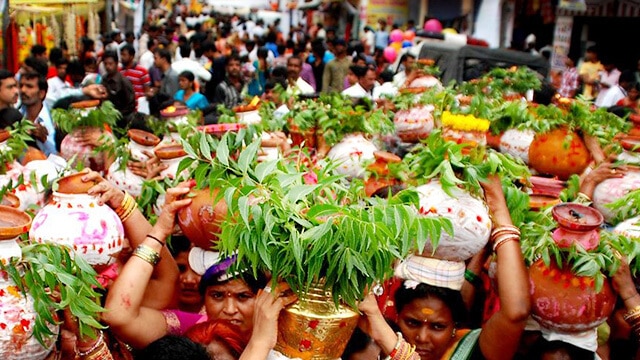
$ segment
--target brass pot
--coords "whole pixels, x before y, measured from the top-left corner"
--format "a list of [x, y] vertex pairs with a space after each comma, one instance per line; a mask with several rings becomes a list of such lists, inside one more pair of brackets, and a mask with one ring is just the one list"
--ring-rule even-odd
[[305, 360], [331, 360], [340, 358], [358, 322], [359, 314], [341, 304], [337, 309], [330, 292], [319, 287], [312, 287], [300, 300], [282, 311], [279, 316], [278, 339], [275, 350], [291, 358], [299, 358]]

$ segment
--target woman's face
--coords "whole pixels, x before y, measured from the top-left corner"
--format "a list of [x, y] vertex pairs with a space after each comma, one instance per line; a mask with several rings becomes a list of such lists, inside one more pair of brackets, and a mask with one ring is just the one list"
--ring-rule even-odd
[[205, 307], [209, 320], [225, 320], [239, 327], [244, 333], [250, 333], [253, 327], [253, 319], [255, 295], [243, 280], [232, 280], [222, 284], [209, 286], [206, 290], [205, 295]]
[[406, 305], [399, 314], [399, 326], [406, 341], [415, 346], [417, 352], [422, 360], [440, 359], [444, 353], [450, 346], [455, 332], [455, 327], [451, 311], [443, 301], [434, 297], [429, 297], [415, 300]]
[[191, 89], [192, 84], [188, 79], [183, 77], [179, 77], [179, 85], [180, 89], [184, 90]]
[[177, 255], [175, 259], [179, 269], [178, 287], [179, 289], [178, 300], [181, 307], [202, 307], [202, 297], [199, 292], [198, 287], [201, 277], [193, 271], [189, 265], [188, 257], [189, 253], [188, 251], [183, 251]]
[[636, 101], [640, 95], [640, 92], [634, 88], [631, 88], [628, 92], [628, 96], [631, 101]]

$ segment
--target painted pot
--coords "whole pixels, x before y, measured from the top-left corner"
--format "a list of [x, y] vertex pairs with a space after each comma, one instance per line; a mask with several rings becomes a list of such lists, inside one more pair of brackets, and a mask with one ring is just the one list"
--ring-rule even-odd
[[[135, 197], [139, 197], [142, 191], [142, 186], [145, 179], [135, 174], [125, 166], [123, 170], [120, 163], [121, 159], [117, 159], [110, 167], [107, 174], [106, 179], [120, 189], [128, 192]], [[127, 146], [132, 161], [136, 161], [143, 162], [149, 160], [149, 156], [145, 152], [152, 153], [155, 146], [160, 143], [160, 139], [156, 136], [148, 132], [136, 129], [132, 129], [128, 131], [128, 135], [131, 140]]]
[[564, 203], [553, 206], [552, 215], [559, 227], [552, 232], [552, 238], [560, 248], [569, 248], [576, 244], [580, 244], [586, 251], [594, 250], [599, 246], [600, 238], [598, 230], [604, 220], [602, 214], [591, 207], [576, 203]]
[[375, 144], [366, 138], [361, 134], [351, 134], [346, 136], [328, 152], [327, 157], [338, 164], [335, 172], [353, 178], [362, 178], [365, 174], [365, 163], [374, 160], [374, 152], [378, 150]]
[[634, 171], [630, 171], [620, 178], [616, 178], [606, 179], [596, 186], [592, 197], [594, 207], [602, 213], [606, 222], [612, 222], [617, 214], [616, 209], [612, 209], [607, 206], [610, 203], [621, 198], [629, 192], [640, 188], [640, 172]]
[[562, 180], [566, 180], [573, 174], [581, 174], [586, 168], [591, 160], [591, 155], [582, 138], [576, 132], [571, 132], [565, 128], [559, 128], [546, 133], [536, 135], [529, 148], [529, 165], [541, 174], [547, 174], [555, 176]]
[[221, 231], [220, 226], [227, 216], [227, 206], [225, 200], [222, 198], [216, 201], [216, 196], [219, 194], [217, 188], [212, 191], [208, 188], [202, 189], [192, 189], [191, 194], [196, 196], [191, 197], [192, 203], [188, 206], [180, 210], [177, 215], [177, 222], [183, 234], [196, 246], [205, 249], [211, 249], [218, 239], [218, 235]]
[[409, 84], [408, 88], [413, 89], [422, 89], [423, 91], [434, 87], [438, 88], [442, 88], [442, 84], [438, 78], [434, 76], [430, 75], [425, 75], [420, 77], [419, 77], [414, 80]]
[[430, 238], [423, 249], [418, 249], [422, 256], [430, 257], [452, 261], [465, 261], [479, 252], [488, 242], [492, 226], [487, 205], [484, 201], [473, 196], [464, 190], [454, 187], [450, 189], [451, 195], [447, 194], [442, 187], [439, 181], [432, 181], [427, 184], [417, 187], [420, 203], [419, 213], [424, 216], [441, 216], [450, 220], [453, 227], [453, 236], [443, 232], [440, 238], [435, 253]]
[[[6, 272], [0, 270], [0, 358], [10, 360], [41, 360], [47, 357], [55, 344], [56, 336], [48, 338], [44, 346], [39, 343], [33, 335], [37, 314], [34, 308], [34, 301], [32, 297], [24, 294]], [[21, 235], [27, 232], [31, 223], [31, 218], [25, 213], [19, 210], [4, 206], [0, 206], [0, 261], [4, 262], [12, 258], [22, 258], [21, 249], [16, 240]], [[59, 331], [57, 327], [49, 326], [50, 330], [55, 334]]]
[[565, 333], [582, 332], [593, 329], [606, 321], [613, 311], [616, 300], [616, 296], [607, 280], [599, 292], [595, 292], [595, 282], [593, 278], [574, 275], [570, 270], [570, 265], [564, 265], [562, 270], [553, 262], [547, 267], [541, 259], [530, 266], [529, 271], [532, 302], [532, 317], [543, 326], [552, 330]]
[[432, 112], [435, 108], [431, 105], [423, 106], [413, 107], [409, 109], [397, 111], [394, 116], [394, 123], [398, 137], [404, 142], [411, 143], [416, 143], [428, 137], [434, 127], [434, 120]]
[[565, 189], [566, 183], [563, 181], [556, 179], [549, 178], [537, 176], [532, 176], [528, 179], [532, 185], [532, 194], [547, 195], [555, 197], [559, 197], [561, 192]]
[[357, 324], [359, 317], [358, 313], [342, 305], [337, 308], [333, 300], [331, 293], [320, 288], [311, 288], [300, 300], [281, 311], [278, 320], [278, 339], [274, 350], [279, 352], [292, 359], [297, 358], [305, 360], [330, 360], [339, 359], [345, 348]]
[[616, 225], [612, 232], [633, 239], [640, 239], [640, 217], [633, 217], [622, 222]]
[[169, 123], [173, 127], [182, 126], [188, 124], [188, 119], [187, 115], [189, 114], [189, 109], [185, 107], [178, 107], [170, 106], [160, 112], [160, 115], [163, 120]]
[[[19, 210], [25, 211], [32, 206], [40, 207], [44, 205], [44, 188], [41, 186], [37, 187], [28, 182], [19, 185], [15, 185], [6, 193], [13, 195], [19, 199]], [[7, 186], [10, 183], [17, 184], [17, 179], [13, 179], [12, 177], [5, 175], [0, 175], [0, 188]]]
[[529, 148], [535, 137], [535, 133], [530, 130], [525, 130], [523, 131], [514, 129], [506, 130], [500, 139], [499, 151], [503, 153], [512, 155], [513, 157], [521, 159], [524, 163], [528, 164], [529, 160]]
[[49, 242], [69, 247], [93, 266], [110, 265], [115, 261], [115, 256], [122, 250], [124, 241], [124, 231], [121, 221], [115, 212], [106, 205], [99, 205], [95, 197], [87, 194], [54, 192], [52, 200], [34, 217], [32, 227], [29, 233], [29, 238], [33, 241], [41, 243]]
[[617, 160], [629, 163], [636, 164], [640, 164], [640, 136], [626, 136], [620, 139], [620, 144], [624, 150], [618, 155]]
[[177, 176], [177, 172], [179, 164], [187, 155], [182, 146], [183, 145], [164, 145], [157, 148], [154, 151], [156, 155], [164, 165], [169, 166], [159, 174], [164, 177], [173, 177]]
[[258, 110], [251, 110], [253, 111], [236, 112], [236, 119], [237, 117], [239, 123], [249, 125], [253, 125], [261, 123], [262, 120]]
[[75, 157], [74, 167], [79, 162], [84, 164], [84, 166], [98, 172], [106, 171], [103, 155], [102, 153], [97, 154], [94, 152], [95, 148], [94, 146], [84, 144], [82, 140], [87, 133], [92, 132], [99, 132], [102, 136], [104, 132], [102, 129], [94, 127], [84, 127], [73, 130], [70, 134], [66, 135], [62, 141], [60, 151], [61, 156], [68, 161]]
[[453, 129], [449, 127], [444, 127], [442, 133], [442, 137], [447, 140], [454, 142], [458, 144], [467, 144], [472, 147], [481, 146], [486, 146], [487, 143], [486, 132], [472, 131], [464, 131]]

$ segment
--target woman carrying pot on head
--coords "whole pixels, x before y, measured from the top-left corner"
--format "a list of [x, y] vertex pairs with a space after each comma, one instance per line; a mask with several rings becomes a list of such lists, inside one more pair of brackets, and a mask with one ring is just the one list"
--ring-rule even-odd
[[[182, 184], [178, 187], [167, 190], [166, 202], [155, 226], [147, 232], [147, 236], [123, 268], [119, 276], [109, 291], [105, 306], [108, 310], [104, 315], [104, 320], [119, 338], [135, 348], [142, 348], [167, 334], [181, 335], [194, 324], [209, 320], [223, 320], [238, 327], [245, 337], [249, 335], [253, 327], [254, 303], [258, 290], [266, 285], [266, 279], [263, 274], [256, 278], [246, 273], [229, 275], [227, 271], [234, 260], [226, 259], [213, 266], [209, 267], [202, 277], [199, 285], [199, 289], [204, 298], [205, 315], [182, 312], [177, 310], [162, 310], [156, 307], [144, 306], [145, 290], [150, 280], [161, 250], [166, 248], [166, 238], [171, 234], [175, 224], [175, 216], [178, 211], [191, 203], [191, 199], [182, 199], [190, 190], [189, 184]], [[175, 285], [175, 280], [168, 285]]]
[[499, 177], [492, 177], [489, 182], [483, 184], [486, 201], [493, 215], [495, 229], [490, 241], [497, 256], [497, 287], [502, 307], [480, 329], [472, 330], [465, 329], [466, 311], [460, 291], [406, 280], [396, 294], [396, 307], [400, 332], [396, 334], [386, 322], [378, 307], [374, 295], [368, 295], [359, 307], [363, 314], [361, 326], [392, 360], [471, 359], [511, 359], [516, 352], [530, 312], [530, 302], [527, 272], [521, 252], [519, 241], [519, 231], [512, 224], [500, 182]]

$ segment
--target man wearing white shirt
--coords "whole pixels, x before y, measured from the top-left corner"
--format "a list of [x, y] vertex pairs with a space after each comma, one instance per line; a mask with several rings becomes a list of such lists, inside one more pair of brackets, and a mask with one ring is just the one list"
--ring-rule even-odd
[[627, 92], [634, 86], [635, 79], [634, 74], [630, 71], [625, 71], [620, 75], [618, 84], [608, 89], [604, 97], [600, 98], [600, 96], [597, 98], [601, 100], [596, 104], [600, 107], [604, 107], [606, 108], [617, 105], [618, 101], [623, 99], [627, 96]]
[[38, 147], [45, 155], [56, 154], [55, 139], [55, 130], [48, 107], [43, 103], [46, 96], [48, 85], [45, 78], [36, 73], [27, 73], [22, 75], [19, 84], [19, 90], [22, 103], [20, 111], [28, 120], [32, 121], [35, 127], [31, 132], [31, 136], [35, 139]]
[[607, 93], [611, 90], [616, 88], [618, 84], [621, 73], [616, 67], [610, 59], [604, 58], [602, 62], [604, 70], [600, 71], [599, 77], [600, 75], [599, 81], [600, 89], [597, 97], [595, 101], [595, 105], [599, 107], [605, 107], [604, 99], [607, 97]]
[[302, 68], [302, 60], [296, 56], [292, 56], [287, 59], [287, 81], [288, 83], [287, 92], [293, 95], [303, 94], [304, 95], [310, 95], [315, 93], [314, 88], [300, 77], [300, 73]]
[[408, 77], [408, 76], [415, 66], [416, 58], [413, 54], [405, 53], [403, 56], [401, 63], [403, 70], [396, 73], [393, 78], [393, 84], [398, 88], [405, 87], [405, 83]]
[[348, 96], [352, 98], [364, 98], [373, 99], [373, 90], [376, 84], [376, 73], [375, 69], [371, 66], [363, 67], [354, 65], [349, 68], [356, 74], [358, 78], [358, 82], [352, 86], [342, 91], [342, 94]]
[[47, 80], [48, 85], [48, 89], [46, 93], [46, 104], [48, 108], [52, 108], [56, 101], [60, 99], [64, 93], [66, 89], [71, 88], [71, 87], [65, 80], [67, 75], [67, 71], [68, 61], [66, 58], [61, 58], [56, 61], [55, 67], [56, 65], [57, 75]]

